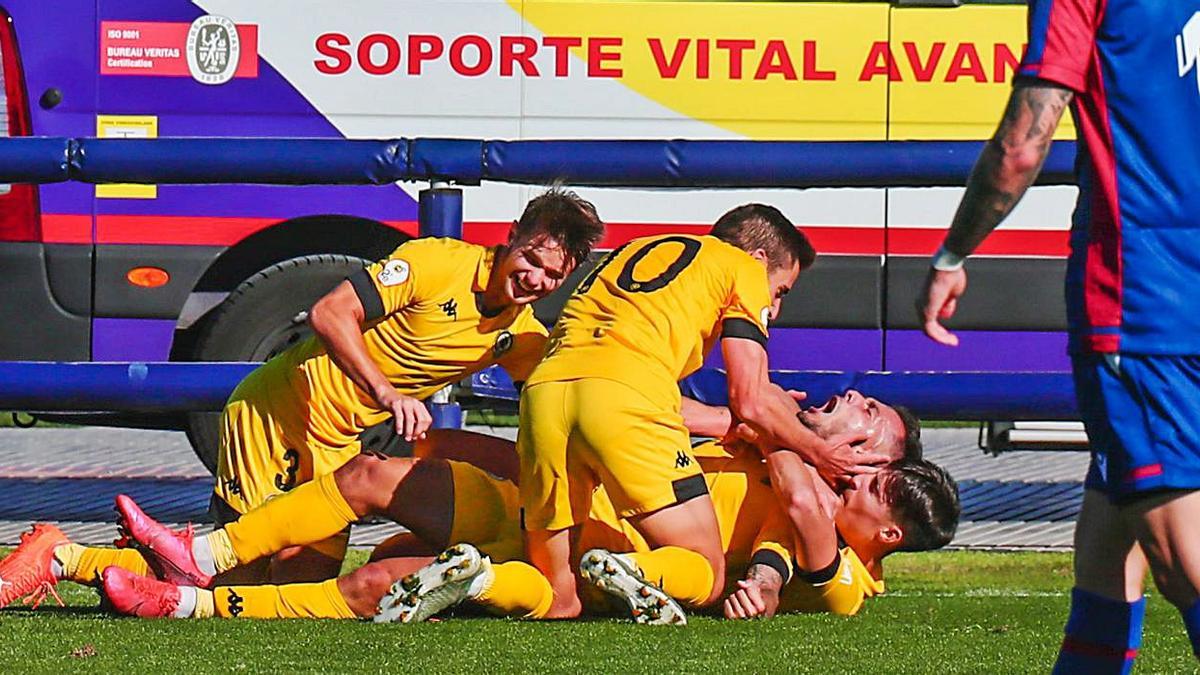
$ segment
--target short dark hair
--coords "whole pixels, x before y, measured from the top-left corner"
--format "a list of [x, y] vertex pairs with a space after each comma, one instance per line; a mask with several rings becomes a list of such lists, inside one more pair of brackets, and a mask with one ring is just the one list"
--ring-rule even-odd
[[887, 465], [882, 494], [903, 534], [898, 551], [923, 551], [941, 548], [953, 539], [962, 509], [956, 483], [945, 469], [927, 460], [906, 459]]
[[750, 203], [735, 208], [727, 212], [718, 219], [709, 234], [748, 252], [761, 249], [766, 252], [770, 269], [774, 270], [795, 263], [803, 270], [811, 266], [816, 258], [816, 252], [806, 236], [800, 231], [775, 207], [756, 203]]
[[527, 241], [539, 234], [544, 234], [560, 243], [576, 267], [585, 260], [594, 246], [598, 244], [604, 235], [604, 225], [597, 213], [595, 205], [556, 183], [528, 202], [520, 218], [513, 226], [511, 234], [513, 241]]
[[897, 405], [892, 406], [901, 419], [905, 429], [903, 459], [923, 459], [923, 444], [921, 438], [921, 421], [908, 407]]

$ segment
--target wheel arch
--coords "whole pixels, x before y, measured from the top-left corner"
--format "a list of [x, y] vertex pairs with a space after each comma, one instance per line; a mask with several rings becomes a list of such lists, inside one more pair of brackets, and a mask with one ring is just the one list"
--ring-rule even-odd
[[[370, 260], [383, 258], [402, 243], [412, 238], [410, 234], [371, 219], [337, 214], [326, 214], [301, 217], [283, 221], [248, 236], [227, 249], [214, 259], [193, 287], [192, 294], [227, 294], [257, 273], [283, 261], [308, 255], [327, 254], [344, 254]], [[189, 318], [185, 325], [182, 317], [172, 345], [170, 360], [192, 360], [198, 338], [221, 304], [218, 300], [206, 307], [200, 316]]]

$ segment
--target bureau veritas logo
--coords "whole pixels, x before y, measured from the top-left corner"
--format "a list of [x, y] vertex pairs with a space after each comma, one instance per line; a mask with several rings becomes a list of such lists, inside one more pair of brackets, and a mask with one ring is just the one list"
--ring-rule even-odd
[[186, 49], [187, 64], [192, 77], [199, 82], [210, 85], [221, 85], [233, 78], [240, 58], [240, 41], [235, 24], [225, 16], [207, 15], [198, 18], [191, 24], [187, 34]]

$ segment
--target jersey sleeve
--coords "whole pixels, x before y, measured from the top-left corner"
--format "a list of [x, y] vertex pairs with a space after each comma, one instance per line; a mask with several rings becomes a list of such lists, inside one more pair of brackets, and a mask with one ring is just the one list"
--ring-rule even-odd
[[770, 290], [765, 267], [750, 257], [742, 255], [734, 259], [731, 266], [732, 272], [731, 289], [721, 315], [721, 338], [742, 338], [754, 340], [765, 348], [767, 340], [767, 326], [771, 305]]
[[1086, 89], [1087, 75], [1094, 62], [1096, 33], [1101, 17], [1102, 0], [1030, 0], [1028, 12], [1028, 47], [1018, 71], [1018, 75], [1046, 80], [1081, 93]]
[[776, 502], [762, 520], [762, 524], [755, 538], [750, 564], [762, 564], [773, 568], [779, 573], [785, 585], [791, 580], [794, 571], [792, 553], [792, 528], [781, 508]]
[[548, 334], [546, 328], [537, 320], [531, 307], [526, 306], [514, 322], [511, 331], [513, 338], [513, 347], [498, 361], [515, 383], [521, 383], [528, 379], [534, 368], [544, 356]]
[[417, 239], [402, 244], [386, 258], [370, 265], [361, 272], [352, 275], [349, 279], [364, 308], [365, 318], [369, 321], [395, 313], [420, 298], [420, 288], [429, 286], [431, 281], [436, 284], [438, 280], [429, 278], [436, 276], [438, 271], [445, 268], [445, 262], [436, 260], [437, 239]]
[[847, 616], [855, 615], [861, 608], [866, 598], [881, 593], [883, 589], [883, 582], [873, 578], [851, 548], [845, 547], [839, 553], [839, 562], [835, 574], [828, 580], [818, 583], [808, 582], [800, 574], [786, 587], [781, 603], [781, 611], [802, 612], [824, 612]]

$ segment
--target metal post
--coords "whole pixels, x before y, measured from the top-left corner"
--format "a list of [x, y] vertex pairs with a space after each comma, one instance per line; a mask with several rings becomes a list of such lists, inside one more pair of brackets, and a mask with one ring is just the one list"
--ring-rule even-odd
[[419, 210], [418, 214], [419, 236], [429, 236], [462, 238], [463, 225], [462, 216], [463, 195], [461, 189], [453, 188], [446, 181], [432, 181], [429, 189], [419, 191]]
[[435, 393], [429, 398], [428, 403], [433, 420], [432, 427], [441, 429], [445, 428], [456, 429], [461, 429], [464, 421], [464, 415], [461, 406], [453, 400], [452, 386], [448, 385]]
[[[420, 191], [418, 218], [419, 236], [452, 237], [461, 239], [463, 232], [462, 212], [463, 198], [462, 190], [450, 187], [447, 181], [432, 181], [429, 189]], [[433, 428], [461, 428], [463, 424], [463, 412], [461, 406], [454, 400], [451, 386], [447, 386], [432, 395], [427, 402], [433, 419]]]

